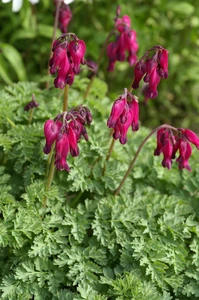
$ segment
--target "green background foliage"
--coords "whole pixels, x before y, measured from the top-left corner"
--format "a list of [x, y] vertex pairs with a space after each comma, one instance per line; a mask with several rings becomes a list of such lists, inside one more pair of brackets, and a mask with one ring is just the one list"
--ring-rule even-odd
[[[150, 131], [149, 128], [165, 123], [198, 131], [198, 30], [199, 26], [198, 9], [195, 1], [133, 1], [75, 1], [71, 6], [73, 13], [73, 19], [69, 26], [69, 31], [77, 33], [78, 37], [85, 40], [87, 47], [86, 58], [96, 60], [105, 39], [112, 27], [117, 5], [121, 5], [121, 14], [129, 14], [139, 42], [139, 58], [148, 49], [158, 43], [169, 50], [169, 78], [161, 82], [158, 88], [159, 96], [145, 105], [140, 90], [134, 93], [140, 96], [141, 128], [137, 133], [129, 132], [127, 145], [122, 145], [116, 141], [110, 160], [106, 161], [108, 150], [111, 142], [110, 133], [106, 125], [112, 103], [123, 91], [124, 87], [129, 87], [133, 78], [133, 68], [129, 68], [128, 63], [117, 63], [114, 73], [106, 73], [108, 58], [104, 55], [98, 76], [95, 80], [87, 99], [82, 98], [88, 84], [87, 71], [83, 70], [69, 90], [69, 108], [83, 103], [89, 107], [93, 115], [93, 121], [88, 130], [89, 142], [82, 140], [79, 144], [81, 155], [75, 158], [69, 156], [67, 160], [71, 168], [70, 172], [56, 172], [51, 188], [46, 191], [45, 184], [47, 158], [42, 151], [45, 143], [43, 132], [43, 124], [49, 118], [53, 119], [62, 109], [63, 91], [53, 88], [53, 78], [46, 76], [53, 25], [54, 7], [50, 1], [44, 0], [32, 8], [28, 2], [24, 1], [23, 9], [17, 14], [11, 13], [11, 4], [0, 4], [1, 31], [0, 36], [0, 188], [0, 299], [31, 299], [76, 300], [80, 299], [97, 300], [144, 300], [199, 299], [199, 211], [198, 200], [199, 172], [198, 151], [194, 148], [190, 163], [193, 172], [179, 171], [175, 162], [170, 171], [161, 167], [162, 157], [154, 157], [153, 152], [156, 146], [155, 136], [151, 137], [143, 148], [133, 169], [125, 183], [118, 197], [113, 196], [140, 144]], [[34, 112], [32, 124], [28, 125], [29, 113], [24, 111], [24, 107], [31, 99], [33, 92], [39, 106]], [[50, 80], [50, 90], [44, 89], [46, 80]], [[47, 207], [42, 206], [47, 198]]]
[[[75, 33], [86, 42], [87, 47], [86, 58], [96, 60], [106, 37], [113, 26], [113, 21], [117, 5], [121, 5], [121, 15], [127, 14], [131, 17], [132, 28], [136, 30], [139, 44], [138, 58], [142, 56], [147, 49], [159, 44], [169, 50], [169, 78], [162, 81], [158, 88], [159, 94], [158, 98], [149, 102], [147, 106], [144, 105], [144, 98], [139, 90], [134, 92], [139, 96], [142, 108], [141, 117], [142, 124], [152, 128], [162, 123], [169, 123], [179, 127], [189, 127], [198, 132], [198, 124], [197, 115], [199, 110], [198, 101], [199, 87], [198, 83], [199, 71], [198, 61], [199, 57], [198, 51], [199, 41], [199, 7], [196, 0], [182, 1], [170, 1], [158, 0], [144, 1], [140, 0], [130, 1], [106, 1], [102, 0], [84, 1], [77, 0], [70, 5], [73, 12], [73, 19], [69, 26], [69, 31]], [[36, 81], [41, 80], [42, 75], [46, 75], [46, 68], [49, 57], [49, 45], [52, 36], [54, 7], [50, 1], [42, 1], [32, 9], [28, 2], [24, 1], [23, 9], [17, 14], [12, 13], [10, 4], [0, 4], [1, 32], [0, 36], [2, 53], [0, 57], [1, 62], [0, 72], [1, 82], [7, 82], [27, 79]], [[117, 63], [114, 73], [106, 73], [108, 62], [105, 54], [99, 73], [100, 78], [108, 82], [110, 98], [114, 100], [123, 92], [124, 87], [129, 87], [133, 79], [133, 68], [129, 67], [128, 63]], [[15, 59], [11, 59], [14, 55]]]

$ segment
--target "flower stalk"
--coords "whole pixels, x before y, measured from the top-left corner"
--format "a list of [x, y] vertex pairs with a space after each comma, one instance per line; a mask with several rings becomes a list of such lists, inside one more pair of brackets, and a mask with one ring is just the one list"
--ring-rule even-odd
[[123, 179], [122, 180], [119, 185], [114, 194], [116, 197], [120, 192], [120, 191], [126, 180], [133, 167], [140, 152], [143, 147], [148, 140], [154, 133], [163, 128], [168, 128], [173, 130], [178, 131], [176, 128], [167, 124], [163, 124], [151, 131], [149, 134], [143, 141], [139, 147], [133, 159], [130, 164], [128, 169], [124, 175]]
[[66, 111], [67, 111], [68, 107], [68, 98], [69, 86], [70, 85], [66, 84], [64, 90], [64, 95], [63, 108], [63, 112]]

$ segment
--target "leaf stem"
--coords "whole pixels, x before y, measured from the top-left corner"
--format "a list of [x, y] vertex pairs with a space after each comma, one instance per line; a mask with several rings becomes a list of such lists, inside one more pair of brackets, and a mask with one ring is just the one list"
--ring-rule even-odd
[[66, 84], [64, 90], [64, 98], [63, 107], [63, 111], [67, 111], [68, 107], [68, 96], [69, 86], [70, 85]]
[[114, 194], [116, 197], [119, 194], [122, 187], [130, 172], [133, 167], [140, 152], [142, 148], [149, 138], [156, 132], [162, 128], [167, 128], [172, 129], [176, 131], [178, 130], [174, 127], [167, 124], [164, 124], [159, 126], [150, 132], [149, 134], [143, 141], [139, 147], [133, 159], [130, 164], [128, 169], [124, 175], [123, 179], [122, 180], [119, 185]]
[[73, 208], [74, 207], [78, 204], [79, 199], [80, 199], [82, 194], [83, 194], [81, 190], [80, 190], [76, 197], [73, 201], [70, 206]]

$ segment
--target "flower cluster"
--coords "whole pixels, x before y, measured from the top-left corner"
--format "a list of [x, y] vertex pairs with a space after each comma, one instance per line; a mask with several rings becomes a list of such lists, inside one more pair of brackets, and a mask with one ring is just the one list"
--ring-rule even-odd
[[114, 129], [113, 136], [114, 139], [119, 139], [119, 140], [121, 144], [125, 144], [127, 141], [127, 132], [130, 126], [131, 126], [133, 131], [137, 131], [139, 128], [139, 107], [137, 98], [133, 95], [128, 92], [126, 88], [123, 94], [115, 101], [112, 107], [111, 113], [109, 118], [107, 122], [107, 126]]
[[64, 3], [61, 3], [60, 9], [59, 12], [59, 27], [62, 33], [66, 33], [67, 31], [67, 29], [68, 25], [72, 18], [72, 13], [69, 6]]
[[[142, 78], [143, 78], [144, 82], [147, 83], [147, 87], [145, 90], [145, 96], [148, 98], [153, 98], [157, 97], [158, 94], [157, 87], [161, 79], [162, 78], [166, 79], [168, 76], [168, 50], [167, 50], [160, 46], [154, 46], [154, 47], [147, 51], [143, 57], [136, 63], [134, 70], [134, 80], [132, 85], [133, 89], [137, 89]], [[155, 54], [151, 57], [150, 58], [149, 54], [151, 51], [155, 51]]]
[[56, 116], [55, 120], [47, 120], [44, 125], [44, 133], [46, 140], [45, 146], [43, 150], [45, 154], [49, 154], [51, 150], [53, 144], [55, 141], [55, 165], [58, 170], [64, 170], [71, 171], [66, 161], [66, 159], [69, 153], [74, 157], [79, 155], [79, 151], [78, 144], [82, 136], [88, 141], [88, 135], [86, 130], [85, 125], [90, 125], [92, 121], [92, 116], [90, 110], [85, 106], [80, 106], [73, 109], [68, 112], [64, 112]]
[[185, 168], [189, 171], [191, 171], [188, 161], [192, 153], [192, 149], [190, 143], [194, 144], [197, 148], [198, 150], [199, 148], [199, 139], [196, 134], [192, 131], [188, 129], [185, 129], [181, 128], [177, 129], [176, 128], [177, 132], [176, 136], [170, 128], [162, 128], [157, 131], [157, 147], [154, 152], [154, 156], [159, 156], [162, 152], [164, 157], [164, 158], [162, 162], [162, 166], [166, 168], [171, 169], [172, 161], [172, 159], [175, 159], [176, 154], [179, 149], [179, 155], [176, 159], [176, 162], [178, 162], [178, 166], [180, 170], [184, 169]]
[[136, 32], [132, 29], [130, 28], [131, 24], [130, 16], [126, 15], [125, 14], [122, 18], [118, 18], [118, 16], [116, 17], [115, 22], [115, 28], [118, 32], [116, 35], [116, 39], [115, 41], [110, 43], [107, 48], [107, 53], [109, 60], [109, 62], [108, 71], [112, 71], [114, 70], [114, 66], [117, 60], [118, 61], [123, 62], [126, 58], [126, 52], [128, 52], [128, 56], [127, 59], [130, 65], [131, 66], [136, 63], [137, 59], [136, 53], [138, 49], [138, 44], [136, 38]]
[[55, 87], [62, 89], [67, 84], [71, 85], [73, 83], [75, 74], [78, 74], [80, 71], [80, 64], [85, 64], [86, 62], [84, 56], [86, 50], [86, 46], [83, 40], [78, 39], [78, 37], [74, 34], [69, 33], [63, 35], [59, 38], [53, 43], [53, 49], [52, 47], [53, 57], [49, 60], [50, 72], [52, 74], [58, 74], [54, 81]]

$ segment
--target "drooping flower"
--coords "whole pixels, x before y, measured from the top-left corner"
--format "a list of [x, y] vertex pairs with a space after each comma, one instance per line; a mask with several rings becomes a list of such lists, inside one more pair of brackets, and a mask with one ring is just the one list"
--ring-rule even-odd
[[55, 165], [58, 170], [65, 170], [69, 172], [70, 168], [67, 163], [66, 160], [69, 153], [74, 157], [79, 155], [79, 150], [78, 143], [83, 135], [87, 142], [88, 140], [88, 135], [86, 130], [85, 125], [90, 125], [92, 121], [92, 116], [90, 110], [85, 106], [81, 106], [72, 109], [68, 112], [64, 112], [56, 116], [54, 120], [47, 120], [44, 125], [44, 133], [46, 140], [45, 146], [43, 150], [45, 154], [49, 154], [52, 148], [52, 145], [55, 141]]
[[59, 132], [62, 126], [62, 123], [59, 121], [54, 122], [54, 121], [50, 119], [51, 120], [47, 120], [44, 125], [44, 134], [46, 139], [46, 143], [43, 151], [44, 151], [45, 154], [49, 154], [51, 150], [52, 145], [56, 139]]
[[127, 141], [127, 132], [130, 126], [132, 127], [132, 131], [137, 131], [139, 128], [139, 109], [138, 100], [135, 96], [131, 94], [125, 89], [123, 94], [114, 102], [110, 115], [110, 116], [107, 122], [107, 126], [110, 128], [113, 128], [113, 138], [120, 141], [121, 144], [125, 144]]
[[162, 152], [164, 157], [164, 158], [162, 162], [162, 166], [171, 169], [172, 161], [176, 156], [176, 154], [179, 150], [179, 155], [176, 159], [176, 162], [178, 162], [178, 166], [180, 170], [185, 169], [189, 170], [187, 171], [191, 171], [191, 169], [188, 161], [192, 153], [192, 149], [190, 143], [191, 142], [192, 143], [199, 149], [198, 144], [199, 146], [199, 139], [196, 134], [192, 131], [188, 129], [182, 129], [184, 128], [176, 129], [174, 133], [170, 128], [166, 127], [162, 128], [157, 131], [157, 146], [154, 152], [154, 156], [159, 156]]
[[59, 132], [56, 139], [55, 152], [56, 150], [55, 159], [55, 165], [57, 169], [58, 170], [62, 171], [63, 170], [70, 171], [70, 169], [66, 161], [67, 155], [68, 157], [69, 149], [69, 142], [68, 137], [66, 133]]
[[85, 55], [86, 47], [84, 41], [80, 40], [76, 35], [68, 33], [63, 35], [53, 43], [52, 52], [53, 50], [53, 55], [49, 62], [50, 72], [52, 75], [57, 74], [57, 76], [54, 81], [55, 88], [63, 89], [66, 84], [72, 85], [75, 75], [80, 72], [80, 64], [85, 64], [84, 53]]
[[72, 13], [69, 6], [64, 3], [62, 3], [60, 7], [59, 14], [59, 27], [62, 33], [67, 33], [67, 29], [68, 25], [72, 18]]
[[109, 71], [113, 71], [116, 61], [120, 61], [121, 62], [125, 61], [126, 57], [131, 67], [137, 60], [136, 52], [138, 51], [138, 45], [136, 36], [136, 32], [132, 29], [130, 28], [131, 24], [130, 16], [126, 15], [119, 19], [120, 9], [117, 8], [115, 22], [116, 37], [114, 42], [109, 43], [109, 44], [107, 48], [107, 55], [109, 60], [109, 64], [107, 70]]
[[32, 99], [26, 106], [25, 104], [24, 111], [29, 111], [29, 110], [37, 107], [40, 105], [36, 102], [35, 97], [35, 96], [33, 93], [32, 98]]
[[[156, 97], [157, 97], [158, 94], [157, 87], [161, 79], [161, 78], [166, 79], [168, 76], [168, 50], [167, 50], [160, 46], [154, 46], [154, 47], [148, 50], [144, 55], [136, 64], [134, 68], [134, 79], [132, 85], [132, 89], [137, 89], [142, 78], [147, 85], [144, 92], [146, 98], [152, 99]], [[155, 51], [155, 54], [151, 57], [148, 55], [153, 51]]]

